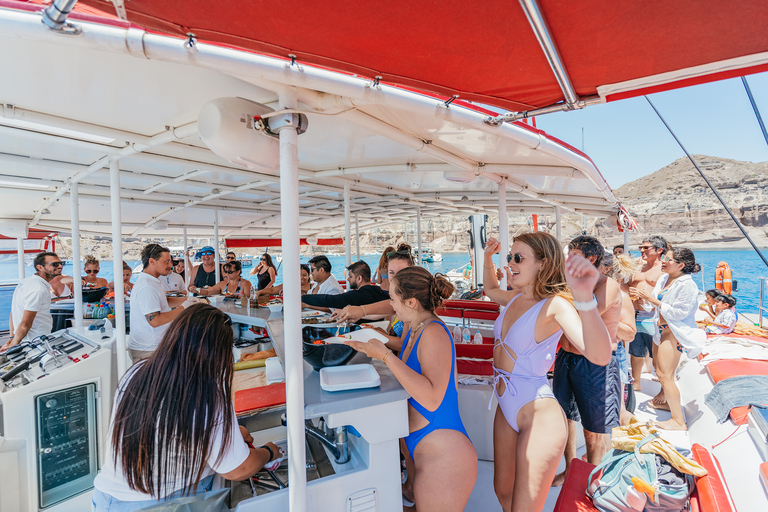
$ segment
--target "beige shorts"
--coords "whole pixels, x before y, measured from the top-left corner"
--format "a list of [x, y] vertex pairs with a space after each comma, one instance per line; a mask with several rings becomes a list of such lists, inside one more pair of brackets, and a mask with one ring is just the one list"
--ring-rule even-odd
[[153, 354], [153, 351], [143, 351], [131, 349], [127, 349], [133, 365], [144, 359], [148, 358], [149, 356]]

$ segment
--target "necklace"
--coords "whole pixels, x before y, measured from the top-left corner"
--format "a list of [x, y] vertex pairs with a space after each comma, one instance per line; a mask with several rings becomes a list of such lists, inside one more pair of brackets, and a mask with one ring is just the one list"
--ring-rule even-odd
[[433, 315], [431, 315], [420, 323], [416, 328], [412, 329], [412, 331], [414, 334], [420, 330], [425, 324], [427, 321], [433, 318]]

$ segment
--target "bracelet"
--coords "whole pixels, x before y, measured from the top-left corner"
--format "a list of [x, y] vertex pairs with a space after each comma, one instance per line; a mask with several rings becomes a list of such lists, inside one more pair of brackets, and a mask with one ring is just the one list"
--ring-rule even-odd
[[582, 312], [590, 311], [597, 308], [598, 303], [596, 298], [593, 293], [592, 301], [581, 302], [574, 300], [574, 307], [577, 311]]
[[388, 350], [387, 352], [382, 359], [382, 361], [386, 366], [386, 360], [389, 355], [393, 353], [392, 350]]
[[266, 449], [269, 453], [270, 456], [269, 457], [268, 462], [272, 461], [274, 457], [274, 453], [272, 449], [268, 446], [267, 445], [263, 445], [259, 447], [260, 449], [262, 448]]
[[367, 316], [366, 311], [363, 305], [360, 306], [363, 312], [363, 317]]

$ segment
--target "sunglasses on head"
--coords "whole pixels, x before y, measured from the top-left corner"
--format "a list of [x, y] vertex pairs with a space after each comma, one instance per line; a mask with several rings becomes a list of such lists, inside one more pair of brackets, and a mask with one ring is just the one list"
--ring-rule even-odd
[[396, 251], [391, 251], [387, 253], [387, 257], [391, 257], [395, 255], [410, 256], [412, 251], [405, 249], [402, 250]]
[[50, 265], [54, 267], [55, 268], [59, 267], [63, 267], [63, 263], [61, 262], [52, 262], [47, 264], [48, 265]]
[[[99, 273], [99, 269], [94, 269], [96, 270], [85, 270], [85, 273], [88, 274], [97, 274]], [[55, 263], [50, 264], [56, 266], [57, 264]], [[60, 263], [59, 264], [60, 266]]]

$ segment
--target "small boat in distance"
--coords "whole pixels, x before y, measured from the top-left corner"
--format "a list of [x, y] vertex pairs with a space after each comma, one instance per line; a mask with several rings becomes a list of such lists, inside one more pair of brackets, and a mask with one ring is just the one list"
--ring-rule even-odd
[[431, 248], [422, 248], [422, 259], [421, 257], [422, 262], [438, 262], [442, 261], [442, 256], [440, 253], [436, 252]]

